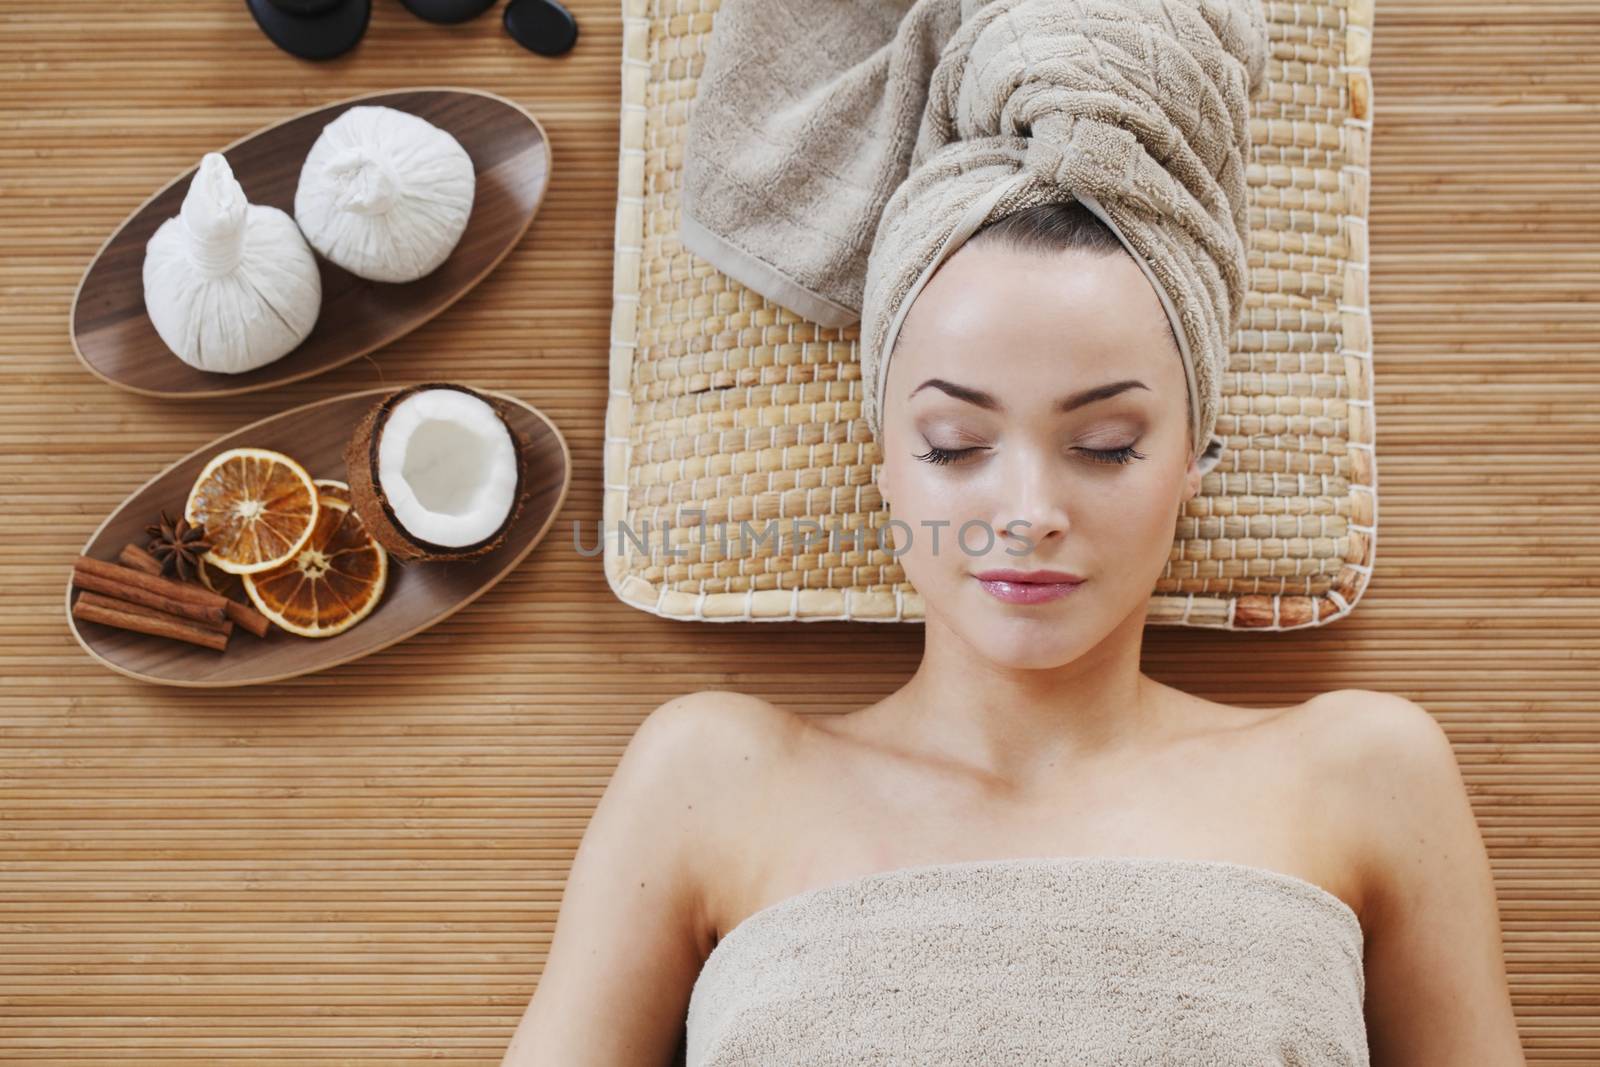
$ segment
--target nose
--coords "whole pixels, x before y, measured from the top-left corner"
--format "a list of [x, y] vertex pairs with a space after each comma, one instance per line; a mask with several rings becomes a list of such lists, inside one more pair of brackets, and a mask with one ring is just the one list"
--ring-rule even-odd
[[996, 525], [998, 543], [1017, 551], [1053, 540], [1062, 540], [1070, 525], [1067, 507], [1067, 491], [1060, 457], [1042, 448], [1013, 448], [1007, 458], [1007, 469], [1002, 488], [1001, 514]]

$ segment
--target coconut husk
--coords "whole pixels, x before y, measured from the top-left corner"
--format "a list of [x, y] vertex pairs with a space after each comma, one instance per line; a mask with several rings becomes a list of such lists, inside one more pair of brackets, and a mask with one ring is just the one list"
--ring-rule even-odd
[[[510, 422], [504, 402], [454, 383], [432, 382], [405, 387], [382, 398], [362, 418], [344, 453], [352, 507], [369, 533], [384, 547], [391, 557], [399, 561], [426, 560], [432, 561], [476, 559], [493, 551], [501, 545], [524, 508], [528, 492], [528, 443]], [[441, 546], [410, 534], [398, 520], [382, 490], [376, 465], [382, 424], [397, 405], [416, 392], [438, 389], [453, 389], [481, 399], [496, 412], [510, 435], [516, 452], [517, 479], [512, 508], [498, 529], [485, 539], [467, 546]]]

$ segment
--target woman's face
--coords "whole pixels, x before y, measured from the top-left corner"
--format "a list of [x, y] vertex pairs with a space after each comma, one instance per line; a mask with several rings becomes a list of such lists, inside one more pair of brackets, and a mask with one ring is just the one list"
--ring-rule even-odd
[[[1039, 669], [1069, 663], [1137, 614], [1141, 628], [1149, 597], [1169, 560], [1180, 507], [1199, 490], [1201, 476], [1192, 456], [1184, 370], [1160, 301], [1138, 265], [1127, 254], [1039, 253], [969, 242], [944, 263], [913, 302], [888, 371], [882, 416], [880, 488], [890, 504], [895, 551], [928, 614], [998, 665]], [[1067, 595], [1032, 603], [1005, 599], [1006, 587], [988, 587], [977, 576], [995, 570], [1031, 572], [1049, 569], [1085, 579]], [[1084, 400], [1083, 393], [1104, 388], [1108, 396]]]

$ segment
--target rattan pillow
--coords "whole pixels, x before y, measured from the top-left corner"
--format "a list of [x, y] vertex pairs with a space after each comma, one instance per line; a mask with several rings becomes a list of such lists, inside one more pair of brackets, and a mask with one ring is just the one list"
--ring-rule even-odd
[[[624, 0], [621, 136], [601, 536], [608, 582], [623, 601], [660, 616], [707, 621], [922, 621], [923, 603], [878, 535], [890, 517], [874, 485], [880, 454], [862, 416], [857, 327], [826, 329], [768, 301], [684, 250], [677, 239], [685, 126], [719, 0]], [[1228, 442], [1220, 464], [1181, 513], [1170, 563], [1151, 596], [1151, 624], [1259, 630], [1321, 625], [1351, 612], [1372, 573], [1377, 515], [1371, 336], [1367, 289], [1372, 0], [1265, 1], [1272, 42], [1266, 89], [1255, 102], [1249, 175], [1251, 291], [1236, 331], [1216, 429]]]

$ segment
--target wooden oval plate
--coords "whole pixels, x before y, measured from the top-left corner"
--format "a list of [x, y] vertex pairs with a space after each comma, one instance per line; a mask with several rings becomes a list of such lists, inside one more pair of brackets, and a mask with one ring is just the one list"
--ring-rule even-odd
[[161, 340], [145, 310], [142, 271], [146, 244], [161, 223], [177, 214], [200, 161], [144, 202], [105, 242], [79, 282], [71, 314], [71, 338], [79, 359], [90, 371], [111, 384], [136, 393], [175, 398], [215, 397], [256, 391], [319, 374], [388, 344], [436, 316], [472, 288], [509, 253], [532, 223], [547, 189], [552, 157], [544, 128], [532, 115], [505, 98], [475, 89], [435, 88], [367, 94], [308, 111], [253, 133], [222, 149], [249, 202], [275, 206], [291, 214], [302, 163], [324, 126], [353, 105], [382, 105], [418, 115], [456, 137], [473, 160], [476, 178], [473, 208], [461, 240], [440, 267], [411, 283], [369, 282], [317, 256], [324, 295], [315, 328], [295, 350], [265, 366], [238, 375], [201, 371], [181, 361]]
[[[92, 658], [125, 675], [160, 684], [201, 687], [241, 686], [282, 680], [345, 663], [392, 645], [450, 616], [497, 584], [543, 539], [563, 503], [571, 478], [571, 459], [564, 437], [541, 411], [507, 394], [478, 390], [505, 401], [507, 419], [528, 443], [529, 497], [502, 546], [477, 560], [399, 563], [391, 557], [386, 587], [374, 612], [345, 632], [326, 638], [303, 638], [274, 626], [260, 639], [236, 627], [225, 650], [219, 651], [76, 619], [70, 614], [74, 593], [69, 579], [66, 617], [74, 636]], [[195, 478], [207, 460], [228, 447], [255, 446], [281, 451], [300, 462], [313, 477], [346, 480], [342, 453], [362, 416], [390, 387], [342, 395], [295, 408], [239, 429], [183, 457], [133, 492], [99, 527], [81, 550], [83, 555], [114, 561], [125, 544], [146, 542], [145, 528], [164, 509], [179, 515]]]

